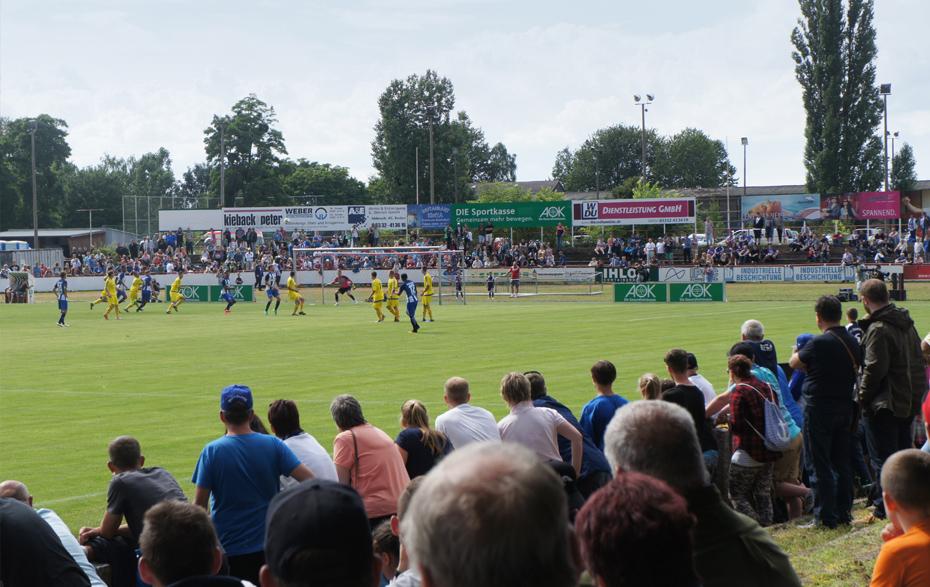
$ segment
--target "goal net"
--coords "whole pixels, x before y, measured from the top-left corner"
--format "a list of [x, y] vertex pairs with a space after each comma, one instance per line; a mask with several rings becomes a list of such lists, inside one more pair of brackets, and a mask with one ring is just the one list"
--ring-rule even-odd
[[[376, 273], [384, 288], [386, 297], [390, 271], [394, 270], [399, 274], [407, 274], [409, 279], [416, 283], [418, 294], [422, 295], [424, 278], [420, 268], [425, 267], [432, 279], [435, 296], [441, 305], [443, 297], [443, 282], [440, 266], [441, 247], [431, 246], [408, 246], [402, 247], [293, 248], [291, 256], [291, 266], [296, 272], [296, 279], [301, 293], [308, 302], [318, 304], [335, 303], [335, 296], [340, 290], [337, 279], [340, 273], [350, 281], [352, 289], [348, 292], [359, 304], [364, 303], [371, 293], [372, 272]], [[352, 299], [346, 295], [339, 298], [340, 303], [352, 303]], [[285, 274], [282, 283], [287, 279]]]
[[508, 267], [471, 267], [457, 266], [456, 271], [451, 271], [442, 297], [460, 299], [463, 303], [492, 302], [536, 301], [540, 302], [571, 301], [612, 301], [609, 288], [606, 292], [600, 275], [588, 268], [544, 268], [524, 267], [520, 269], [519, 283], [512, 284]]

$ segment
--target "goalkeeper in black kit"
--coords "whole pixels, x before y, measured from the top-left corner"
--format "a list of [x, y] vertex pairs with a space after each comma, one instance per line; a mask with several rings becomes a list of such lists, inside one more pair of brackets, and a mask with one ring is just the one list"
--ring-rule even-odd
[[331, 284], [331, 285], [335, 285], [339, 288], [335, 296], [335, 306], [339, 306], [339, 294], [346, 294], [357, 304], [359, 303], [350, 292], [355, 287], [351, 279], [343, 275], [341, 270], [337, 270], [337, 276]]

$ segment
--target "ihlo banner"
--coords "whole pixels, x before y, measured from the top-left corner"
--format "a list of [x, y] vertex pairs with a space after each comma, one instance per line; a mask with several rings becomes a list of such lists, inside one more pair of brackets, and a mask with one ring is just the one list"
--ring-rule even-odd
[[469, 224], [472, 229], [483, 223], [491, 222], [494, 227], [554, 227], [561, 223], [566, 227], [571, 226], [571, 203], [567, 201], [557, 202], [513, 202], [454, 204], [451, 207], [452, 224]]
[[602, 226], [668, 224], [693, 224], [695, 220], [695, 198], [661, 199], [597, 200], [592, 200], [574, 203], [572, 222], [573, 226]]

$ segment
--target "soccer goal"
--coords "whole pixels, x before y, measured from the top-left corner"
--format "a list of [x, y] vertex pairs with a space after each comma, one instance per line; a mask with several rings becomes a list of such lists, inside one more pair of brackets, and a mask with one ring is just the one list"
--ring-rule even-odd
[[525, 267], [520, 270], [519, 286], [511, 283], [510, 275], [507, 268], [462, 268], [453, 275], [448, 282], [456, 285], [445, 289], [443, 295], [447, 298], [454, 296], [458, 297], [456, 279], [461, 281], [461, 298], [469, 303], [481, 302], [526, 301], [553, 302], [558, 301], [613, 301], [609, 290], [605, 293], [604, 284], [599, 275], [588, 268], [539, 268]]
[[424, 278], [420, 268], [425, 266], [433, 281], [434, 294], [442, 305], [443, 295], [443, 281], [440, 268], [441, 256], [444, 252], [440, 246], [406, 246], [399, 247], [296, 248], [292, 249], [292, 265], [297, 273], [297, 281], [302, 293], [308, 302], [320, 304], [336, 302], [335, 294], [345, 289], [346, 281], [339, 279], [340, 272], [351, 283], [345, 296], [340, 296], [340, 304], [353, 302], [348, 294], [352, 295], [358, 303], [364, 303], [371, 291], [372, 271], [383, 284], [385, 295], [388, 296], [389, 271], [393, 270], [400, 274], [406, 273], [409, 279], [416, 283], [418, 294], [423, 295]]

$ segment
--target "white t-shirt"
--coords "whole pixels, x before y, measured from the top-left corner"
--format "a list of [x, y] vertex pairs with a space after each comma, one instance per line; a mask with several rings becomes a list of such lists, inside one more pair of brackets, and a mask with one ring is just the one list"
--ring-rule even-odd
[[530, 448], [543, 460], [562, 460], [558, 448], [557, 429], [560, 424], [567, 421], [557, 412], [549, 408], [535, 407], [529, 402], [523, 402], [513, 407], [510, 414], [502, 419], [498, 424], [501, 441], [516, 442]]
[[696, 387], [700, 389], [704, 397], [704, 401], [705, 407], [712, 401], [715, 399], [716, 395], [712, 384], [701, 375], [700, 374], [696, 374], [689, 377], [689, 381]]
[[500, 442], [501, 438], [494, 416], [485, 409], [467, 404], [461, 404], [436, 417], [435, 423], [436, 429], [448, 437], [454, 448], [458, 449], [472, 442], [491, 441]]
[[[288, 438], [283, 441], [307, 467], [319, 478], [335, 481], [339, 481], [335, 466], [331, 457], [315, 438], [305, 432]], [[281, 476], [282, 485], [287, 488], [299, 482], [291, 477]]]

